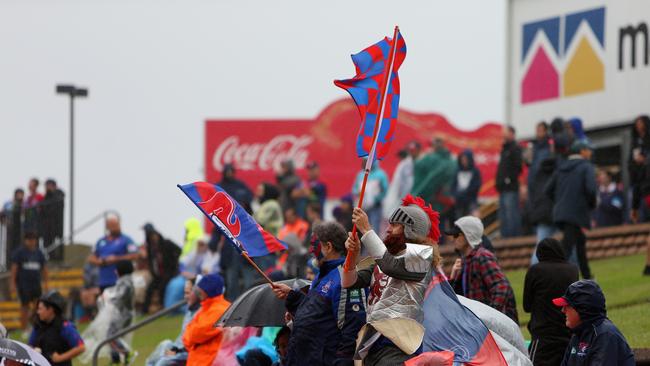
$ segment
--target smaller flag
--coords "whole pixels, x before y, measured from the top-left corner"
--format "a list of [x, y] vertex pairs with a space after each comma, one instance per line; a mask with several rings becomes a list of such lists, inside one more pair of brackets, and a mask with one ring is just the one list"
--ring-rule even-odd
[[197, 182], [178, 186], [187, 196], [219, 229], [240, 252], [246, 251], [250, 257], [257, 257], [287, 249], [287, 246], [265, 230], [231, 197], [220, 186], [204, 182]]
[[502, 353], [487, 327], [471, 310], [461, 304], [451, 286], [443, 276], [436, 272], [427, 291], [423, 305], [425, 334], [423, 341], [423, 352], [418, 359], [414, 359], [406, 362], [408, 366], [423, 365], [425, 360], [435, 360], [439, 363], [427, 363], [425, 364], [448, 365], [451, 361], [449, 352], [453, 352], [453, 365], [482, 366], [508, 366]]
[[[380, 111], [382, 86], [385, 72], [391, 59], [390, 51], [394, 40], [387, 37], [377, 43], [352, 56], [352, 60], [356, 69], [356, 75], [351, 79], [334, 81], [335, 85], [348, 91], [358, 107], [362, 122], [358, 134], [356, 144], [357, 153], [359, 157], [367, 157], [371, 151], [376, 120]], [[398, 30], [395, 58], [389, 76], [384, 111], [380, 129], [377, 135], [376, 151], [375, 155], [378, 160], [386, 156], [394, 137], [398, 113], [400, 89], [398, 70], [406, 56], [406, 44]]]

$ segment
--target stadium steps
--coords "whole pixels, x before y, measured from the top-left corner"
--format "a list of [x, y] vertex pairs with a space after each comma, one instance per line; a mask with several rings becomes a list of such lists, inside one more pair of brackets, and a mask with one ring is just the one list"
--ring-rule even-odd
[[[51, 268], [49, 272], [49, 289], [54, 289], [60, 292], [64, 298], [68, 299], [73, 289], [79, 289], [83, 287], [83, 269], [79, 268], [67, 268], [57, 269]], [[9, 330], [16, 330], [20, 328], [20, 304], [18, 300], [0, 301], [0, 322]]]
[[[612, 257], [632, 255], [644, 252], [650, 240], [650, 223], [627, 225], [593, 229], [586, 232], [587, 240], [587, 255], [590, 260], [594, 260]], [[536, 236], [523, 236], [511, 238], [500, 238], [492, 240], [499, 263], [503, 269], [508, 270], [526, 268], [530, 265], [530, 259], [536, 244]], [[443, 263], [446, 269], [450, 268], [456, 257], [452, 245], [443, 245], [440, 251], [444, 259]], [[561, 232], [554, 237], [561, 241]]]

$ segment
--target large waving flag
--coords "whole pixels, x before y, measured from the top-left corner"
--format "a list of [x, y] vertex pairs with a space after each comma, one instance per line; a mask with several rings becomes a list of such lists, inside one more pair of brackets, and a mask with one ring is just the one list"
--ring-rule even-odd
[[[383, 117], [381, 121], [377, 140], [375, 157], [380, 160], [387, 154], [394, 137], [398, 112], [400, 89], [398, 70], [406, 56], [406, 47], [404, 39], [397, 29], [396, 34], [396, 45], [394, 55], [390, 55], [394, 40], [387, 37], [375, 44], [352, 56], [353, 62], [356, 68], [356, 76], [351, 79], [334, 81], [335, 85], [347, 90], [357, 105], [362, 121], [357, 137], [356, 146], [358, 157], [364, 157], [370, 155], [373, 142], [373, 138], [377, 117], [381, 113]], [[382, 102], [382, 86], [386, 71], [390, 73], [386, 90], [383, 114], [381, 110]], [[392, 63], [392, 69], [387, 71], [387, 67]]]
[[441, 274], [436, 272], [425, 296], [424, 307], [424, 319], [425, 335], [423, 341], [423, 353], [417, 357], [406, 362], [405, 365], [410, 366], [428, 365], [453, 366], [465, 365], [470, 366], [508, 366], [506, 361], [497, 344], [486, 326], [474, 313], [461, 304], [449, 283]]
[[219, 186], [204, 182], [197, 182], [190, 184], [178, 186], [187, 196], [223, 233], [240, 252], [246, 251], [250, 257], [257, 257], [287, 249], [286, 245], [267, 232], [232, 198]]

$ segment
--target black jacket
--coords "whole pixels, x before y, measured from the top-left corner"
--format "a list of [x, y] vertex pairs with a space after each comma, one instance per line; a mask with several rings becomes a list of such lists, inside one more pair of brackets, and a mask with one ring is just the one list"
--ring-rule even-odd
[[572, 330], [573, 335], [567, 348], [561, 366], [634, 366], [635, 362], [633, 353], [624, 337], [617, 328], [606, 316], [605, 298], [601, 290], [595, 282], [586, 280], [574, 283], [564, 296], [574, 309], [579, 313], [581, 324]]
[[551, 179], [556, 167], [556, 157], [549, 157], [541, 162], [540, 166], [535, 176], [535, 184], [529, 184], [528, 215], [528, 219], [531, 225], [545, 224], [549, 225], [553, 223], [553, 202], [544, 191], [546, 185]]
[[553, 212], [553, 219], [556, 224], [566, 223], [585, 228], [590, 228], [590, 211], [595, 208], [596, 201], [597, 187], [594, 169], [592, 163], [576, 155], [572, 155], [567, 160], [560, 160], [558, 167], [545, 188], [546, 194], [554, 201]]
[[62, 354], [70, 350], [70, 346], [62, 336], [61, 333], [64, 321], [61, 317], [57, 316], [51, 323], [48, 323], [37, 321], [34, 327], [34, 331], [35, 335], [33, 341], [30, 345], [36, 348], [40, 348], [43, 356], [54, 366], [72, 366], [72, 361], [70, 360], [57, 363], [53, 362], [51, 358], [54, 353]]
[[156, 233], [160, 238], [157, 243], [152, 240], [147, 235], [146, 245], [148, 266], [151, 273], [154, 277], [169, 279], [177, 275], [179, 268], [179, 258], [181, 254], [181, 248], [171, 240], [163, 238], [157, 231]]
[[498, 192], [511, 191], [518, 191], [519, 187], [518, 178], [522, 170], [522, 152], [520, 147], [514, 141], [504, 143], [500, 154], [500, 159], [498, 165], [496, 179], [496, 188]]
[[556, 239], [545, 239], [540, 242], [537, 249], [538, 263], [529, 268], [525, 278], [523, 298], [524, 311], [531, 313], [531, 318], [528, 327], [533, 339], [543, 339], [564, 340], [568, 343], [570, 336], [570, 332], [565, 326], [565, 318], [559, 307], [553, 305], [552, 300], [562, 296], [570, 284], [578, 280], [578, 269], [575, 265], [568, 263], [562, 245]]

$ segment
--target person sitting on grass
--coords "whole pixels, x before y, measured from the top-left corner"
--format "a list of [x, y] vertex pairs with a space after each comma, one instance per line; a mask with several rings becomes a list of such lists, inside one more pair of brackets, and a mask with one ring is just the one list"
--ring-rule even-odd
[[184, 293], [184, 297], [187, 303], [187, 310], [182, 322], [181, 331], [175, 341], [167, 340], [162, 341], [146, 361], [146, 366], [182, 366], [186, 364], [187, 358], [187, 351], [184, 347], [182, 339], [187, 325], [193, 318], [200, 306], [199, 300], [195, 291], [193, 289], [195, 280], [187, 280], [185, 284]]
[[599, 285], [594, 280], [581, 280], [570, 285], [563, 296], [552, 300], [555, 305], [561, 307], [566, 317], [566, 326], [570, 329], [572, 336], [563, 358], [561, 366], [635, 366], [634, 355], [625, 338], [616, 326], [607, 318], [605, 297]]
[[75, 327], [72, 323], [64, 319], [63, 314], [66, 307], [64, 298], [57, 291], [50, 291], [39, 299], [37, 309], [37, 318], [34, 324], [34, 327], [28, 341], [29, 345], [39, 352], [50, 362], [52, 366], [72, 366], [72, 359], [85, 351], [85, 346], [83, 341]]

